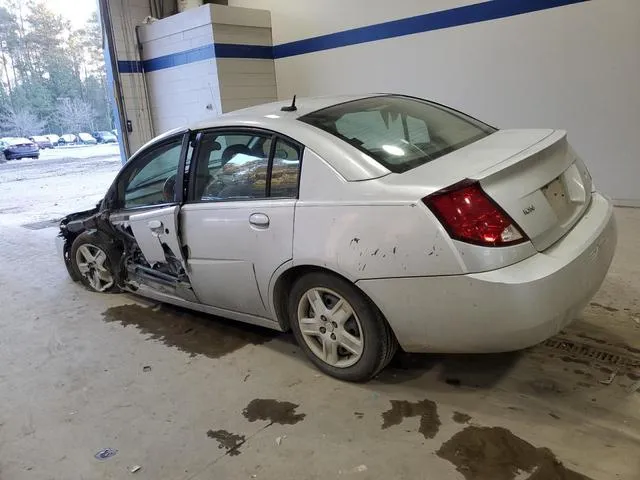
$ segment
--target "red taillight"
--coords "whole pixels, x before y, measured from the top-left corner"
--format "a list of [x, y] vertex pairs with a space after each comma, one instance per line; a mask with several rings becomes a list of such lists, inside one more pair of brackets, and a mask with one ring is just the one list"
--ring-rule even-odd
[[466, 181], [425, 197], [423, 201], [438, 218], [453, 239], [469, 243], [486, 246], [506, 246], [524, 242], [528, 240], [526, 236], [510, 217], [485, 193], [477, 182]]

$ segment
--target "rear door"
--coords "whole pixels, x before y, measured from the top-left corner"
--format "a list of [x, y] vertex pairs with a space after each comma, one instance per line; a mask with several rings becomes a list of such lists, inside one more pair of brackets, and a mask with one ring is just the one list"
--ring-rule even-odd
[[269, 316], [268, 287], [273, 272], [281, 265], [292, 258], [294, 212], [297, 198], [302, 146], [270, 132], [237, 128], [201, 132], [192, 163], [195, 167], [190, 174], [189, 187], [189, 200], [182, 210], [184, 243], [188, 252], [188, 269], [194, 291], [202, 302], [223, 309], [260, 316]]
[[166, 264], [170, 259], [176, 259], [184, 266], [186, 265], [179, 238], [179, 226], [180, 204], [183, 192], [177, 186], [183, 184], [184, 159], [188, 145], [188, 135], [179, 134], [151, 147], [131, 160], [117, 181], [120, 210], [112, 216], [112, 221], [127, 222], [145, 259], [151, 267], [157, 267], [162, 264]]

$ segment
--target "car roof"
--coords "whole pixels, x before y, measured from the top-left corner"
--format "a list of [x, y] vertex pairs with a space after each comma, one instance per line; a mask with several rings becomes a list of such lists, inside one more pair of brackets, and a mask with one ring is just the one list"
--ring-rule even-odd
[[298, 120], [301, 116], [335, 105], [360, 99], [383, 95], [385, 94], [360, 94], [356, 95], [341, 95], [317, 97], [296, 98], [296, 111], [282, 111], [282, 107], [291, 106], [292, 99], [254, 106], [226, 113], [212, 119], [195, 123], [171, 130], [150, 141], [139, 149], [131, 158], [133, 159], [138, 153], [152, 145], [174, 135], [188, 131], [225, 127], [258, 128], [276, 132], [298, 141], [324, 159], [348, 181], [358, 181], [381, 177], [390, 173], [388, 169], [366, 154], [329, 133]]

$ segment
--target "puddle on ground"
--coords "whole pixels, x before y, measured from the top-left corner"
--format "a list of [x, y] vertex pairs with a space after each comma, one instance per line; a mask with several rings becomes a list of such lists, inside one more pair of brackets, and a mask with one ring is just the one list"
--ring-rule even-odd
[[210, 430], [206, 433], [208, 437], [217, 440], [220, 449], [226, 449], [226, 453], [232, 456], [236, 456], [240, 454], [239, 447], [244, 444], [246, 440], [244, 435], [237, 435], [224, 430]]
[[469, 415], [461, 412], [455, 411], [452, 416], [453, 421], [457, 423], [462, 424], [468, 423], [471, 419], [472, 417]]
[[279, 401], [272, 399], [253, 399], [245, 408], [242, 413], [245, 418], [251, 422], [259, 420], [266, 420], [272, 423], [293, 425], [303, 420], [307, 415], [303, 413], [296, 413], [295, 411], [300, 405], [284, 401]]
[[405, 418], [420, 416], [420, 425], [418, 431], [426, 438], [433, 438], [439, 430], [441, 423], [437, 411], [437, 405], [432, 401], [425, 399], [425, 400], [414, 402], [391, 400], [391, 409], [382, 413], [383, 424], [382, 429], [401, 424]]
[[106, 322], [117, 322], [124, 326], [132, 325], [139, 329], [141, 333], [150, 335], [150, 339], [159, 340], [169, 346], [174, 347], [193, 356], [204, 355], [210, 358], [219, 358], [249, 344], [260, 345], [270, 340], [278, 334], [269, 330], [204, 314], [200, 314], [167, 305], [162, 305], [153, 308], [149, 308], [134, 304], [111, 307], [102, 313]]
[[[551, 451], [545, 448], [537, 448], [504, 428], [498, 427], [485, 427], [469, 426], [456, 434], [436, 451], [437, 455], [451, 462], [467, 480], [513, 480], [517, 477], [529, 480], [592, 480], [587, 477], [565, 467], [555, 456]], [[530, 473], [529, 477], [522, 477], [522, 472]]]

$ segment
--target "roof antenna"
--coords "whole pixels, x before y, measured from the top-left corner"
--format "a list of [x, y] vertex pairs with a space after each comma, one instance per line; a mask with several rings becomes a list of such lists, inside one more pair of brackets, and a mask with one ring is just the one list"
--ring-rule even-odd
[[296, 95], [293, 96], [292, 104], [289, 106], [283, 106], [281, 109], [281, 111], [289, 112], [296, 111], [297, 109], [296, 104], [295, 106], [296, 100]]

